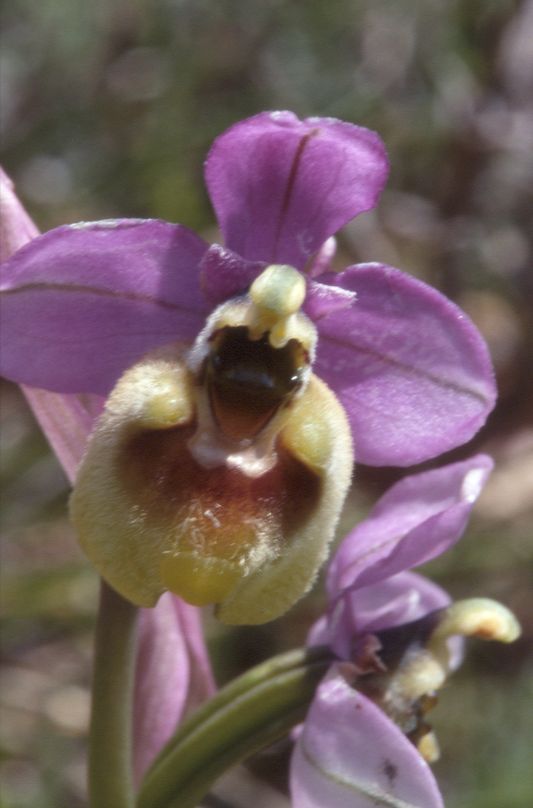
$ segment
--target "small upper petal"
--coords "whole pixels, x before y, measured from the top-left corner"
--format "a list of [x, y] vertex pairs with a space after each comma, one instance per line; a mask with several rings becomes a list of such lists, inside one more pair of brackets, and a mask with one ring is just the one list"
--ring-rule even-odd
[[338, 316], [334, 313], [318, 321], [319, 341], [315, 371], [335, 392], [346, 410], [353, 429], [356, 456], [359, 462], [375, 465], [409, 465], [424, 461], [469, 440], [484, 423], [495, 402], [496, 392], [492, 367], [486, 344], [475, 327], [458, 307], [430, 286], [393, 268], [378, 264], [367, 264], [349, 268], [345, 272], [320, 279], [358, 294], [356, 302]]
[[245, 258], [273, 263], [286, 263], [301, 269], [326, 240], [356, 215], [373, 207], [387, 177], [388, 163], [383, 143], [377, 134], [364, 128], [330, 118], [310, 118], [300, 121], [292, 112], [272, 112], [260, 114], [236, 124], [215, 140], [207, 159], [205, 171], [207, 185], [227, 246]]
[[331, 314], [343, 309], [347, 309], [352, 306], [356, 299], [356, 292], [332, 285], [324, 284], [313, 280], [309, 280], [308, 285], [306, 299], [302, 310], [314, 321], [316, 321]]
[[[211, 305], [215, 306], [231, 298], [246, 292], [254, 281], [266, 267], [265, 261], [251, 261], [220, 245], [214, 244], [205, 252], [200, 265], [200, 285], [206, 299]], [[339, 310], [350, 307], [356, 299], [356, 292], [333, 285], [321, 283], [307, 276], [307, 288], [303, 311], [314, 321]]]
[[356, 585], [360, 587], [381, 581], [397, 573], [426, 562], [445, 551], [459, 539], [464, 531], [473, 505], [492, 469], [493, 463], [490, 457], [480, 454], [468, 460], [407, 477], [394, 485], [379, 501], [368, 517], [355, 528], [342, 542], [329, 567], [327, 581], [328, 594], [332, 600], [345, 589]]
[[245, 293], [255, 279], [263, 270], [266, 266], [265, 262], [251, 261], [245, 259], [231, 250], [217, 244], [212, 244], [204, 255], [200, 264], [200, 284], [203, 294], [210, 305], [214, 307], [233, 297]]
[[113, 220], [59, 227], [30, 242], [2, 266], [2, 330], [3, 334], [2, 373], [10, 379], [33, 386], [66, 393], [90, 392], [106, 394], [123, 371], [147, 351], [166, 342], [192, 339], [202, 326], [206, 307], [198, 284], [198, 264], [208, 245], [185, 227], [152, 220]]
[[375, 704], [352, 688], [344, 679], [337, 666], [333, 666], [329, 674], [319, 687], [294, 751], [291, 767], [291, 792], [293, 808], [374, 808], [379, 805], [395, 808], [443, 808], [443, 802], [435, 780], [429, 766], [400, 730]]

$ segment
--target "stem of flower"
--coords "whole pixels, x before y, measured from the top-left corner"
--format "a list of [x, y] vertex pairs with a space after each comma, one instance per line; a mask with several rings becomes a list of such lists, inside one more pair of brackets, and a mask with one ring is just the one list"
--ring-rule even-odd
[[132, 770], [132, 699], [134, 679], [134, 665], [137, 607], [127, 601], [102, 581], [96, 630], [89, 746], [89, 792], [91, 808], [132, 808], [134, 801]]
[[237, 678], [206, 703], [184, 723], [162, 752], [146, 776], [139, 793], [137, 808], [195, 808], [217, 778], [227, 769], [280, 738], [303, 719], [319, 682], [334, 659], [329, 651], [319, 648], [290, 652], [271, 659]]

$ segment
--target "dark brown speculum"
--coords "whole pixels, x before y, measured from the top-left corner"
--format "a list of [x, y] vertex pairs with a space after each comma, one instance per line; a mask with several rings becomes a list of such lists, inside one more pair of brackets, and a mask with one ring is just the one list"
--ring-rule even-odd
[[212, 413], [217, 425], [226, 436], [237, 440], [255, 437], [265, 426], [280, 408], [289, 401], [302, 385], [304, 371], [308, 364], [308, 355], [297, 339], [291, 339], [283, 347], [277, 348], [272, 346], [266, 333], [258, 339], [252, 341], [245, 326], [222, 328], [214, 334], [211, 340], [211, 349], [204, 365], [203, 378], [206, 384]]

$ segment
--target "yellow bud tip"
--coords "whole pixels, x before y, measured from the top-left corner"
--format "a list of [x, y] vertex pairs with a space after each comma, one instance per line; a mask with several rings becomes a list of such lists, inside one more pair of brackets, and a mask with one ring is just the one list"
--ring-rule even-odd
[[437, 738], [433, 731], [429, 731], [419, 739], [417, 743], [417, 748], [424, 760], [428, 763], [434, 763], [440, 759], [440, 750]]
[[521, 635], [521, 628], [517, 620], [510, 610], [496, 601], [486, 598], [472, 598], [454, 603], [447, 608], [441, 621], [432, 636], [432, 642], [441, 640], [456, 635], [509, 643], [514, 641]]
[[306, 285], [303, 276], [293, 267], [286, 265], [270, 265], [255, 279], [250, 288], [250, 298], [259, 309], [281, 318], [285, 318], [297, 312], [304, 302], [306, 291]]

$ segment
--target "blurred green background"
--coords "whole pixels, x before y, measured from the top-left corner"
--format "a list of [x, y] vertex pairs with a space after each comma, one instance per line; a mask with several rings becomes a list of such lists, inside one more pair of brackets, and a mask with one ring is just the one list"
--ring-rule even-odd
[[[532, 726], [533, 367], [532, 185], [533, 181], [533, 3], [504, 0], [358, 0], [233, 2], [229, 0], [43, 0], [14, 0], [2, 9], [3, 46], [1, 55], [3, 164], [41, 230], [75, 220], [125, 216], [158, 217], [187, 224], [209, 239], [218, 237], [202, 178], [202, 161], [213, 138], [234, 121], [265, 109], [289, 108], [301, 115], [332, 115], [379, 130], [391, 154], [392, 174], [377, 211], [360, 216], [340, 235], [340, 265], [361, 260], [388, 261], [430, 282], [457, 301], [473, 318], [490, 344], [500, 387], [500, 404], [475, 442], [444, 459], [459, 459], [481, 449], [495, 456], [497, 467], [477, 507], [469, 533], [449, 555], [429, 565], [428, 572], [455, 596], [494, 596], [515, 610], [523, 625], [525, 637], [511, 647], [473, 644], [466, 663], [442, 694], [432, 719], [443, 749], [436, 771], [449, 808], [522, 808], [533, 803], [531, 766]], [[96, 577], [79, 552], [66, 517], [67, 483], [15, 387], [2, 386], [3, 614], [1, 758], [2, 808], [81, 808], [84, 804], [84, 753]], [[253, 629], [225, 629], [208, 618], [207, 627], [220, 682], [271, 654], [302, 643], [309, 625], [324, 604], [320, 585], [315, 592], [275, 624]], [[232, 773], [217, 789], [228, 805], [274, 808], [285, 805], [288, 741], [254, 759], [249, 770]], [[399, 472], [359, 468], [343, 521], [344, 531], [362, 516]]]

